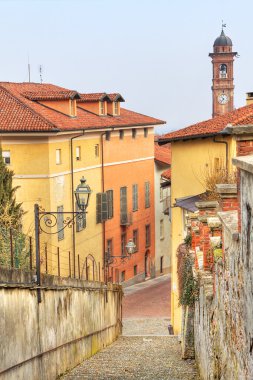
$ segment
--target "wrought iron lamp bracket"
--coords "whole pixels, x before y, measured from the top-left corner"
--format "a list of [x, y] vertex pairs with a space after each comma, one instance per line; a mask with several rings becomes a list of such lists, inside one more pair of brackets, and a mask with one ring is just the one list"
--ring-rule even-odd
[[[87, 212], [88, 211], [66, 212], [53, 212], [45, 211], [44, 209], [40, 208], [39, 209], [38, 213], [39, 227], [39, 232], [41, 233], [43, 232], [51, 235], [60, 233], [60, 232], [66, 228], [66, 227], [71, 228], [75, 222], [76, 218], [82, 220]], [[58, 215], [66, 215], [65, 219], [63, 221], [63, 227], [54, 231], [52, 229], [57, 226], [57, 219]]]

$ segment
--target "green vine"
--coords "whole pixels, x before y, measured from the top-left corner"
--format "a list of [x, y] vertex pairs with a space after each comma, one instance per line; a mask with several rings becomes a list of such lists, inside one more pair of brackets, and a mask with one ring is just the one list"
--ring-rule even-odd
[[189, 234], [185, 237], [184, 242], [185, 243], [187, 247], [191, 247], [192, 241], [192, 236], [193, 235]]
[[196, 299], [198, 295], [198, 282], [194, 279], [192, 270], [193, 260], [185, 243], [179, 246], [177, 255], [178, 261], [178, 269], [177, 267], [179, 290], [179, 306], [193, 306]]

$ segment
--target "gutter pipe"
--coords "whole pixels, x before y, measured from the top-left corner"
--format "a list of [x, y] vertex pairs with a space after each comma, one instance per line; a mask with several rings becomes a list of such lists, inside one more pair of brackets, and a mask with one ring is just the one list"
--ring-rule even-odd
[[216, 143], [224, 144], [226, 145], [225, 150], [226, 148], [226, 170], [228, 174], [228, 142], [226, 141], [216, 140], [215, 138], [216, 136], [213, 137], [213, 142]]

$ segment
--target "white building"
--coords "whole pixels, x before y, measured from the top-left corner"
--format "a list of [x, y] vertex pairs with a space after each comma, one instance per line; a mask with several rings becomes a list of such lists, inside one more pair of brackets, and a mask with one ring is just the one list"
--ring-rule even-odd
[[171, 272], [170, 271], [171, 265], [171, 231], [170, 208], [170, 186], [171, 182], [170, 173], [171, 153], [170, 144], [159, 146], [155, 142], [155, 224], [156, 228], [155, 235], [155, 258], [156, 276]]

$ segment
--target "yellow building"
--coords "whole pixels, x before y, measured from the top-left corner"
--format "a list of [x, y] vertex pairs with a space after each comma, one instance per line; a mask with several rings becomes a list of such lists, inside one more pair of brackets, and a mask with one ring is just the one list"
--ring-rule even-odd
[[[230, 171], [232, 170], [231, 159], [236, 156], [236, 139], [241, 138], [230, 135], [229, 126], [248, 124], [252, 120], [253, 114], [253, 104], [252, 104], [217, 117], [162, 136], [159, 141], [160, 146], [170, 142], [172, 154], [171, 165], [171, 198], [172, 220], [172, 304], [171, 315], [175, 333], [179, 333], [181, 328], [181, 309], [178, 305], [177, 257], [177, 247], [183, 242], [187, 232], [184, 215], [190, 210], [194, 210], [196, 197], [207, 190], [204, 183], [205, 172], [219, 169], [224, 166]], [[185, 205], [185, 198], [187, 197], [187, 205]]]
[[[48, 214], [41, 217], [40, 249], [42, 272], [67, 276], [72, 276], [98, 280], [103, 280], [104, 240], [103, 224], [97, 222], [97, 209], [96, 194], [102, 192], [102, 141], [106, 138], [105, 134], [114, 128], [125, 129], [148, 125], [157, 124], [158, 120], [129, 111], [121, 109], [120, 102], [124, 101], [120, 94], [107, 94], [103, 93], [83, 94], [50, 84], [0, 82], [0, 104], [1, 108], [0, 119], [0, 128], [3, 157], [6, 163], [14, 172], [14, 186], [20, 186], [17, 192], [17, 201], [23, 203], [23, 208], [26, 212], [22, 221], [24, 234], [32, 237], [33, 253], [34, 258], [34, 204], [38, 204], [42, 210], [53, 212], [59, 212], [56, 217]], [[71, 215], [65, 213], [77, 211], [74, 195], [74, 191], [79, 183], [81, 177], [85, 177], [92, 191], [86, 217], [82, 219], [75, 218], [75, 223], [63, 228]]]

